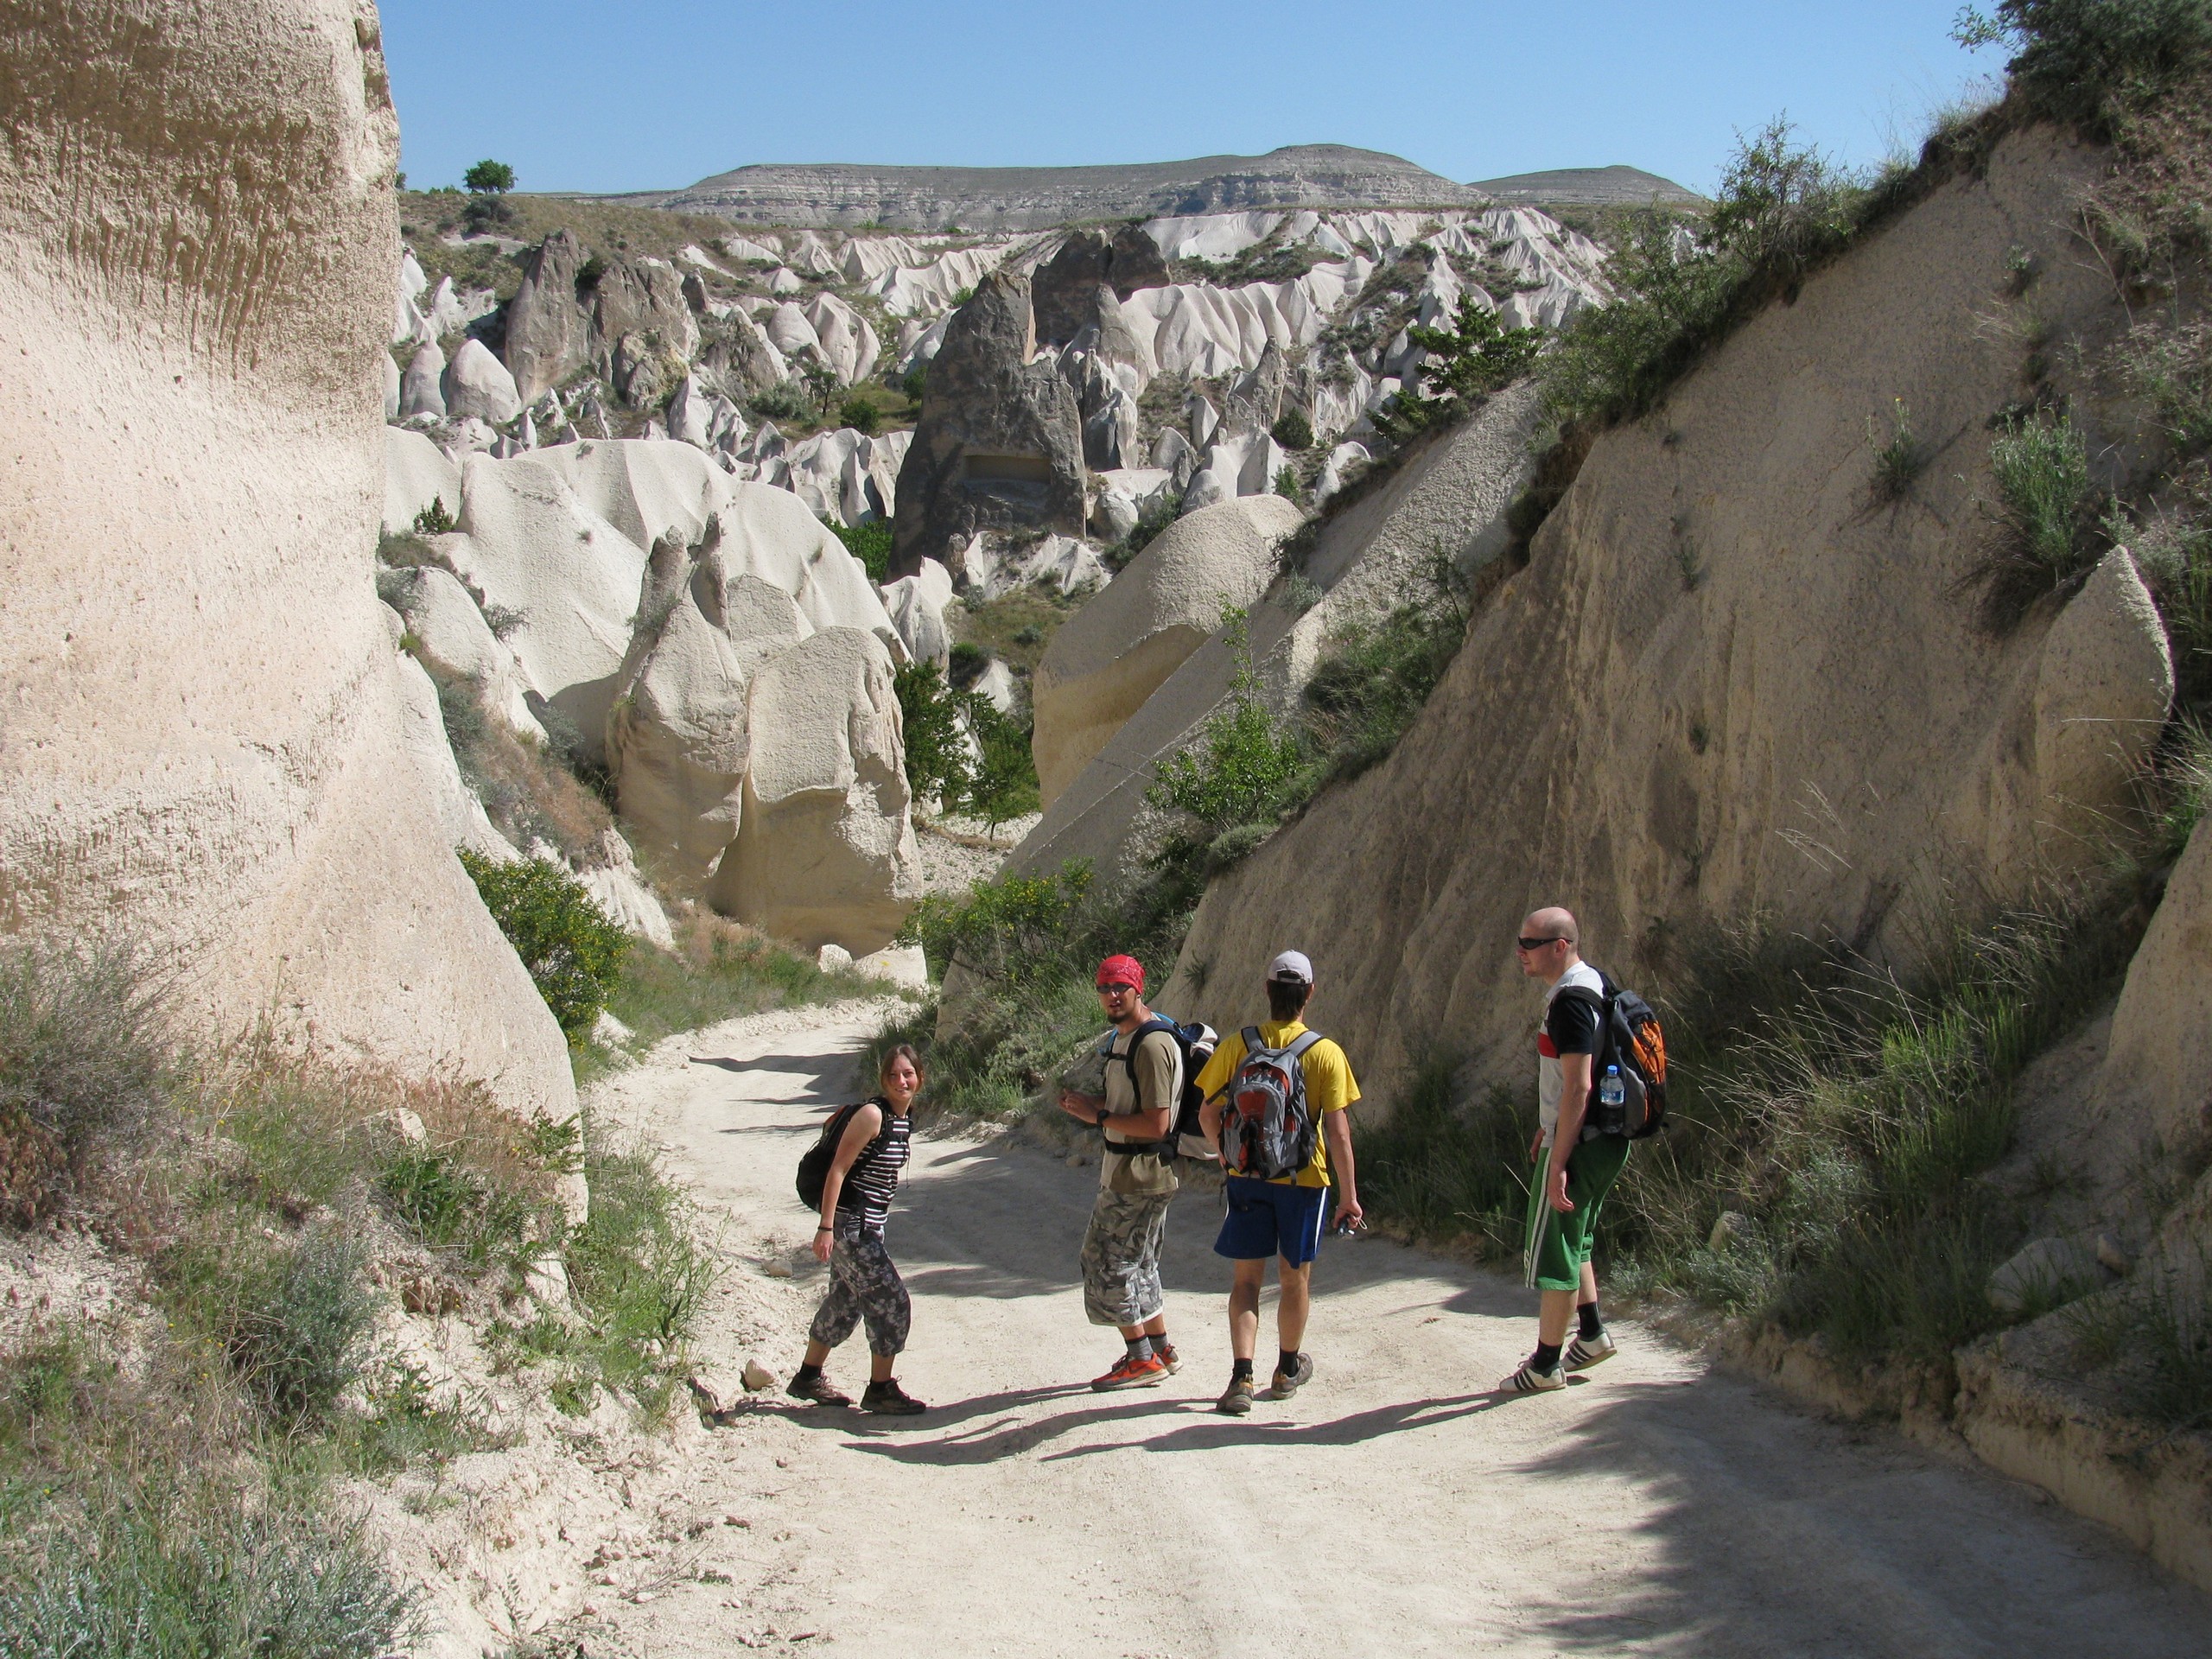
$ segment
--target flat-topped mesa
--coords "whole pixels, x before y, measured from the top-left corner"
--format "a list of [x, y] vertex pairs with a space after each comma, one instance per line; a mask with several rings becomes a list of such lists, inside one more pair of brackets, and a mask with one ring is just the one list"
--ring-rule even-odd
[[1478, 181], [1471, 187], [1504, 205], [1578, 205], [1694, 207], [1706, 205], [1705, 199], [1670, 180], [1630, 166], [1618, 164], [1605, 167], [1542, 170]]
[[1167, 162], [1052, 168], [950, 168], [821, 164], [763, 164], [744, 167], [702, 180], [684, 190], [630, 198], [642, 204], [775, 225], [1030, 230], [1090, 220], [1200, 213], [1260, 207], [1481, 207], [1490, 200], [1480, 189], [1451, 181], [1394, 156], [1335, 144], [1283, 147], [1258, 157], [1222, 156]]

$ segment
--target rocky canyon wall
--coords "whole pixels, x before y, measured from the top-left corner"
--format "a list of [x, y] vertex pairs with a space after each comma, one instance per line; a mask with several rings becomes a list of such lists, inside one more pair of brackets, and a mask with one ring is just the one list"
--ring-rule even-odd
[[270, 1014], [282, 1032], [336, 1056], [483, 1077], [514, 1107], [568, 1112], [574, 1096], [561, 1035], [429, 815], [428, 792], [404, 746], [398, 663], [371, 578], [385, 486], [381, 365], [397, 243], [391, 183], [398, 146], [374, 9], [366, 0], [51, 0], [0, 10], [0, 427], [9, 441], [0, 509], [9, 577], [0, 597], [0, 925], [16, 935], [135, 942], [169, 971], [180, 1010], [225, 1034]]
[[[1662, 977], [1669, 946], [1707, 923], [1764, 920], [1907, 955], [1930, 904], [2001, 898], [2091, 855], [2082, 831], [2126, 804], [2133, 770], [2158, 733], [2172, 684], [2164, 632], [2125, 553], [2008, 631], [1986, 626], [1969, 579], [1986, 547], [1992, 416], [2031, 395], [2029, 323], [2094, 344], [2124, 325], [2109, 283], [2073, 236], [2077, 190], [2098, 159], [2042, 130], [2006, 139], [1981, 178], [1958, 178], [1743, 327], [1647, 417], [1604, 433], [1520, 569], [1478, 614], [1449, 674], [1389, 762], [1315, 804], [1208, 893], [1161, 1006], [1227, 1026], [1251, 1018], [1264, 963], [1287, 946], [1310, 952], [1319, 975], [1314, 1019], [1380, 1080], [1438, 1049], [1519, 1083], [1535, 1003], [1510, 950], [1516, 922], [1538, 903], [1576, 909], [1592, 958], [1627, 980]], [[1902, 398], [1934, 456], [1904, 500], [1877, 499], [1871, 440]], [[2023, 257], [2038, 274], [2024, 297], [2012, 291]]]

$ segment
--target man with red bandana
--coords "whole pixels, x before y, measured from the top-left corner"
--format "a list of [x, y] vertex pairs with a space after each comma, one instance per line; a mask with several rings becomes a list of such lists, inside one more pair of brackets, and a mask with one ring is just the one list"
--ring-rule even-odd
[[1117, 954], [1104, 959], [1096, 978], [1102, 1009], [1113, 1027], [1104, 1046], [1103, 1095], [1093, 1096], [1063, 1089], [1058, 1104], [1077, 1121], [1099, 1127], [1104, 1138], [1100, 1184], [1081, 1255], [1086, 1314], [1093, 1324], [1116, 1327], [1127, 1345], [1124, 1356], [1091, 1384], [1099, 1392], [1156, 1385], [1179, 1365], [1179, 1357], [1166, 1338], [1160, 1262], [1168, 1206], [1178, 1186], [1170, 1154], [1174, 1115], [1184, 1082], [1182, 1047], [1143, 1001], [1144, 969], [1133, 957]]

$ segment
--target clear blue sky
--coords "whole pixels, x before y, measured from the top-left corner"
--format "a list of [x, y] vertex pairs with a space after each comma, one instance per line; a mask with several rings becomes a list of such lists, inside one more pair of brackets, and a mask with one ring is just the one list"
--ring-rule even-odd
[[1631, 163], [1709, 192], [1737, 131], [1786, 110], [1806, 136], [1848, 162], [1878, 161], [1899, 137], [1916, 143], [1929, 111], [2001, 67], [2002, 53], [1965, 54], [1947, 38], [1958, 0], [1858, 0], [1854, 3], [1614, 0], [1369, 0], [1025, 4], [1000, 0], [817, 0], [771, 6], [712, 0], [384, 0], [384, 35], [413, 186], [456, 182], [467, 164], [489, 156], [515, 166], [522, 188], [616, 191], [679, 186], [754, 161], [1035, 166], [1169, 160], [1326, 141], [1393, 152], [1460, 181], [1545, 168]]

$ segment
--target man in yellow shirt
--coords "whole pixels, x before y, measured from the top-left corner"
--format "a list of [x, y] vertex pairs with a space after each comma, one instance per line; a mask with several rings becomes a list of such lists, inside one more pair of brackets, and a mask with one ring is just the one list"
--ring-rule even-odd
[[[1265, 1179], [1229, 1173], [1233, 1160], [1224, 1154], [1227, 1213], [1214, 1250], [1235, 1264], [1230, 1302], [1233, 1377], [1215, 1408], [1227, 1414], [1246, 1414], [1252, 1409], [1260, 1297], [1268, 1257], [1279, 1257], [1278, 1364], [1268, 1397], [1287, 1400], [1313, 1374], [1313, 1360], [1299, 1350], [1310, 1311], [1311, 1266], [1329, 1220], [1332, 1170], [1338, 1213], [1349, 1228], [1361, 1222], [1347, 1109], [1360, 1095], [1347, 1058], [1337, 1043], [1308, 1033], [1301, 1017], [1313, 991], [1313, 969], [1305, 954], [1287, 950], [1271, 963], [1265, 986], [1271, 1017], [1253, 1033], [1265, 1051], [1295, 1051], [1283, 1058], [1296, 1068], [1306, 1121], [1318, 1125], [1307, 1160], [1293, 1173]], [[1248, 1055], [1246, 1037], [1226, 1034], [1198, 1079], [1205, 1097], [1202, 1126], [1217, 1152], [1224, 1152], [1224, 1116], [1237, 1105], [1227, 1097]]]

